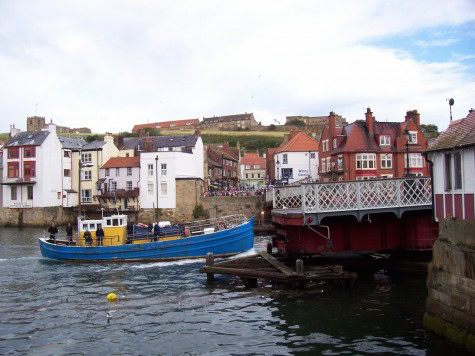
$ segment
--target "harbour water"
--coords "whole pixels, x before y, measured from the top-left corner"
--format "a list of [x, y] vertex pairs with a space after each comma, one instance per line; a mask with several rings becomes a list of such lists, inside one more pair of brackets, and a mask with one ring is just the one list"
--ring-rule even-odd
[[[459, 355], [463, 352], [423, 330], [421, 325], [426, 295], [425, 276], [397, 277], [376, 273], [374, 280], [358, 281], [351, 291], [313, 288], [311, 292], [281, 290], [266, 284], [255, 289], [246, 289], [239, 279], [217, 276], [217, 282], [207, 285], [206, 276], [197, 272], [204, 261], [189, 260], [180, 262], [125, 264], [73, 264], [47, 260], [41, 257], [37, 240], [41, 233], [40, 229], [5, 228], [0, 230], [0, 281], [1, 291], [0, 314], [0, 354], [158, 354], [322, 354], [326, 355], [353, 354]], [[256, 237], [256, 250], [264, 249], [268, 240], [264, 237]], [[120, 297], [116, 303], [107, 302], [105, 295], [113, 291]]]

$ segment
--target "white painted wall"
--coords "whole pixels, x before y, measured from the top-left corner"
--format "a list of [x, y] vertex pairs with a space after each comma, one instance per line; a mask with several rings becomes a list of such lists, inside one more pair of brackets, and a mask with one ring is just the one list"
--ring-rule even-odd
[[[141, 152], [140, 157], [140, 206], [143, 208], [155, 208], [157, 203], [157, 179], [158, 181], [158, 207], [172, 209], [176, 208], [176, 178], [194, 177], [204, 179], [203, 164], [204, 157], [203, 154], [203, 144], [200, 136], [195, 146], [192, 154], [178, 151]], [[161, 163], [167, 164], [167, 170], [166, 175], [161, 175]], [[160, 187], [162, 183], [166, 183], [167, 187], [167, 194], [162, 194]], [[149, 176], [148, 169], [149, 164], [153, 165], [153, 174]], [[153, 185], [153, 192], [149, 194], [148, 184]], [[158, 176], [156, 173], [156, 157], [158, 157]]]
[[116, 168], [109, 168], [109, 176], [105, 176], [106, 169], [102, 168], [99, 169], [99, 178], [106, 178], [107, 187], [110, 189], [111, 183], [114, 180], [117, 184], [117, 189], [121, 189], [125, 190], [127, 187], [127, 181], [132, 181], [132, 188], [139, 188], [140, 176], [140, 167], [132, 167], [132, 175], [130, 176], [127, 175], [127, 168], [119, 168], [119, 176], [116, 175]]
[[[309, 176], [316, 181], [319, 178], [318, 173], [318, 151], [312, 151], [310, 152], [282, 152], [274, 155], [275, 169], [275, 175], [276, 179], [281, 179], [282, 175], [281, 173], [283, 168], [293, 168], [293, 178], [289, 179], [289, 183], [301, 180]], [[284, 154], [287, 154], [287, 164], [284, 164]], [[315, 158], [310, 158], [310, 153], [315, 153]], [[277, 165], [277, 161], [281, 162]]]

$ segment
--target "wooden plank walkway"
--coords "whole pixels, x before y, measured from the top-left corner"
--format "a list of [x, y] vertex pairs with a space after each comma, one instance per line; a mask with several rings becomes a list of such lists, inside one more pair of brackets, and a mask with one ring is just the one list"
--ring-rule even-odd
[[[352, 283], [356, 278], [356, 273], [344, 271], [342, 265], [321, 265], [303, 266], [301, 259], [294, 262], [282, 257], [273, 256], [265, 252], [260, 252], [259, 254], [251, 256], [235, 259], [229, 259], [215, 264], [213, 255], [208, 253], [206, 265], [200, 268], [200, 273], [207, 273], [208, 280], [214, 280], [214, 274], [221, 274], [235, 276], [242, 278], [251, 286], [257, 286], [257, 279], [260, 279], [292, 284], [297, 282], [301, 286], [307, 282], [328, 280], [326, 281], [341, 280]], [[295, 262], [295, 270], [288, 265]]]

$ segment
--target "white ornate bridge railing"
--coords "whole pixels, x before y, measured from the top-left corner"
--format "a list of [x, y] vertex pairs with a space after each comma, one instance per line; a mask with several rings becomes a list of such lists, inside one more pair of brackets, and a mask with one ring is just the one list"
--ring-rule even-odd
[[431, 179], [427, 177], [405, 178], [373, 180], [340, 182], [316, 183], [303, 184], [299, 186], [285, 186], [273, 187], [273, 208], [277, 209], [294, 208], [300, 208], [306, 213], [315, 213], [360, 210], [392, 208], [429, 205], [432, 201]]

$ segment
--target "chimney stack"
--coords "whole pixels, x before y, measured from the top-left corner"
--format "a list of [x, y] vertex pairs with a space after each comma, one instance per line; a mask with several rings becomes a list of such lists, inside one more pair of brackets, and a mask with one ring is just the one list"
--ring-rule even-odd
[[329, 115], [328, 122], [330, 139], [333, 139], [335, 136], [336, 118], [335, 114], [332, 110]]
[[373, 135], [374, 131], [373, 130], [373, 125], [374, 119], [372, 115], [371, 109], [368, 106], [367, 111], [365, 114], [366, 118], [366, 126], [370, 135]]
[[145, 152], [152, 152], [153, 148], [153, 143], [152, 138], [148, 137], [146, 137], [144, 143], [144, 148]]
[[119, 134], [118, 137], [118, 148], [123, 148], [124, 146], [124, 136], [121, 134]]
[[420, 127], [420, 115], [417, 110], [413, 110], [411, 111], [407, 111], [406, 113], [405, 122], [406, 122], [411, 119], [415, 123], [417, 127]]

